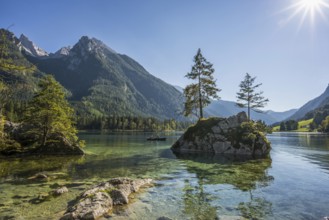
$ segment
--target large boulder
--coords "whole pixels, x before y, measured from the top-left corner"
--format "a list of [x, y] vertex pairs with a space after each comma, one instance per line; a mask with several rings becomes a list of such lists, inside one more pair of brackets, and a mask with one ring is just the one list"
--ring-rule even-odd
[[245, 112], [242, 112], [236, 115], [226, 118], [211, 118], [204, 120], [199, 120], [196, 125], [188, 128], [187, 130], [174, 144], [171, 149], [177, 153], [204, 153], [227, 154], [233, 155], [256, 156], [267, 156], [271, 148], [270, 144], [263, 133], [255, 128], [257, 127], [254, 122], [248, 120]]
[[82, 193], [77, 199], [77, 203], [67, 209], [67, 211], [61, 219], [62, 220], [73, 220], [80, 219], [91, 220], [96, 219], [102, 216], [110, 211], [114, 205], [119, 205], [128, 204], [130, 194], [138, 191], [142, 187], [146, 185], [150, 185], [152, 181], [151, 179], [135, 179], [135, 180], [128, 178], [115, 178], [108, 181], [101, 183]]

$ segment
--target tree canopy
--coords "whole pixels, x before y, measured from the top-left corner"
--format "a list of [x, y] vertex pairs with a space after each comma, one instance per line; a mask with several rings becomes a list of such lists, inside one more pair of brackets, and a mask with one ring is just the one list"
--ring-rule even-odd
[[195, 81], [195, 83], [190, 84], [185, 87], [184, 91], [184, 95], [186, 99], [184, 109], [184, 115], [187, 116], [194, 114], [199, 116], [199, 118], [203, 118], [203, 108], [211, 102], [211, 98], [215, 99], [220, 97], [216, 94], [221, 91], [216, 86], [216, 81], [213, 76], [214, 71], [213, 65], [204, 58], [201, 52], [201, 49], [198, 49], [197, 53], [194, 57], [194, 64], [192, 67], [191, 72], [187, 73], [185, 77]]
[[237, 92], [237, 105], [242, 108], [247, 108], [248, 113], [247, 113], [249, 121], [250, 119], [250, 110], [252, 109], [256, 111], [256, 112], [260, 112], [262, 111], [258, 108], [263, 108], [267, 103], [269, 100], [261, 95], [264, 93], [262, 91], [258, 92], [255, 90], [263, 84], [258, 84], [254, 85], [256, 77], [251, 77], [247, 72], [244, 79], [240, 84], [239, 86], [241, 91]]
[[75, 143], [78, 139], [76, 135], [77, 131], [73, 124], [74, 122], [74, 110], [70, 106], [66, 98], [66, 94], [63, 87], [51, 76], [47, 75], [40, 80], [39, 85], [39, 91], [35, 95], [32, 100], [29, 104], [26, 113], [25, 121], [30, 125], [32, 129], [27, 132], [32, 135], [37, 139], [38, 144], [42, 147], [46, 146], [47, 142], [56, 141], [53, 139], [59, 135], [66, 138], [71, 143]]

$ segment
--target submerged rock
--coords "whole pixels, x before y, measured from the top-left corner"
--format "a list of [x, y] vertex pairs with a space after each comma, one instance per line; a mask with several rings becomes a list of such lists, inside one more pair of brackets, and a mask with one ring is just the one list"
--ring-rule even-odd
[[262, 132], [256, 129], [254, 122], [248, 122], [247, 116], [245, 112], [242, 112], [236, 115], [226, 118], [211, 118], [198, 121], [197, 124], [189, 128], [177, 141], [171, 148], [175, 153], [193, 153], [197, 152], [221, 154], [241, 155], [258, 156], [263, 156], [268, 154], [271, 148], [270, 145], [265, 136]]
[[61, 220], [84, 219], [96, 219], [102, 216], [110, 211], [114, 205], [128, 204], [129, 200], [128, 198], [130, 194], [138, 191], [142, 187], [149, 184], [153, 181], [150, 179], [138, 179], [134, 180], [129, 178], [115, 178], [108, 181], [101, 183], [82, 193], [77, 199], [77, 203], [71, 207], [69, 207], [67, 211], [61, 219]]
[[47, 180], [48, 178], [48, 176], [46, 174], [42, 173], [38, 173], [28, 178], [30, 180]]
[[52, 191], [52, 193], [54, 196], [58, 196], [68, 192], [68, 191], [67, 187], [63, 186], [64, 187], [61, 187]]

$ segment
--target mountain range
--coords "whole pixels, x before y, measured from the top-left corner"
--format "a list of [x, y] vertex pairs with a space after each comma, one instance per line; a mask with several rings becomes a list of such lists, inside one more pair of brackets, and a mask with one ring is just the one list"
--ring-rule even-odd
[[[204, 110], [205, 112], [205, 116], [209, 117], [213, 116], [220, 117], [228, 117], [236, 114], [242, 111], [246, 111], [246, 109], [238, 107], [236, 104], [236, 102], [224, 100], [212, 100], [212, 101]], [[272, 124], [277, 122], [282, 121], [294, 114], [297, 110], [298, 109], [292, 109], [287, 111], [281, 112], [277, 112], [269, 110], [261, 113], [253, 111], [251, 112], [251, 116], [253, 120], [261, 120], [267, 123], [268, 124]], [[183, 93], [183, 88], [178, 86], [175, 86], [176, 89], [182, 93]]]
[[[162, 119], [168, 118], [183, 119], [180, 112], [182, 112], [184, 100], [181, 87], [171, 85], [156, 77], [149, 73], [145, 68], [132, 58], [126, 55], [117, 52], [106, 45], [101, 41], [97, 39], [84, 36], [73, 46], [63, 47], [54, 53], [49, 53], [38, 46], [24, 35], [21, 35], [19, 39], [12, 35], [11, 46], [13, 52], [28, 65], [33, 65], [37, 68], [31, 76], [39, 76], [45, 73], [51, 74], [71, 93], [70, 100], [81, 115], [110, 116], [120, 115], [127, 116], [150, 116]], [[307, 112], [323, 105], [329, 98], [329, 88], [324, 93], [301, 108], [282, 112], [266, 111], [262, 113], [252, 112], [252, 118], [255, 120], [264, 120], [268, 125], [285, 120], [302, 118]], [[235, 102], [222, 100], [213, 100], [210, 105], [205, 108], [205, 116], [213, 116], [228, 117], [244, 110], [236, 106]]]
[[303, 119], [306, 114], [314, 110], [322, 107], [329, 104], [329, 85], [328, 85], [324, 92], [319, 96], [311, 100], [305, 104], [300, 108], [294, 114], [287, 118], [287, 120], [299, 120]]

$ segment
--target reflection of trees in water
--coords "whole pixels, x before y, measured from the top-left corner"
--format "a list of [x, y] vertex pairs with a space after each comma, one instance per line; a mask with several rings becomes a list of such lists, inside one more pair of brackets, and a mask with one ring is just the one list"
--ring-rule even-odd
[[204, 179], [207, 184], [230, 184], [243, 191], [248, 191], [255, 188], [268, 185], [273, 181], [274, 177], [268, 175], [267, 169], [271, 167], [271, 158], [267, 158], [250, 160], [250, 158], [241, 158], [231, 157], [220, 155], [211, 155], [207, 154], [203, 155], [197, 154], [192, 155], [188, 154], [189, 155], [177, 155], [177, 157], [184, 160], [188, 171], [196, 174], [199, 179]]
[[0, 162], [0, 178], [8, 178], [12, 179], [19, 178], [25, 178], [35, 174], [39, 172], [50, 172], [54, 171], [59, 172], [64, 172], [66, 173], [68, 169], [70, 169], [73, 165], [80, 164], [84, 162], [85, 158], [84, 156], [67, 156], [63, 157], [57, 156], [45, 156], [41, 157], [37, 156], [30, 156], [32, 157], [16, 158], [8, 158], [6, 159], [2, 158]]
[[243, 217], [244, 217], [248, 219], [266, 219], [266, 217], [272, 214], [272, 203], [268, 201], [267, 201], [263, 198], [258, 198], [260, 197], [254, 198], [251, 195], [251, 200], [248, 202], [243, 202], [239, 203], [238, 208], [240, 211]]
[[274, 180], [274, 176], [269, 176], [267, 171], [271, 166], [271, 158], [262, 158], [258, 159], [230, 157], [219, 155], [208, 155], [186, 154], [184, 155], [176, 155], [178, 158], [183, 159], [188, 171], [192, 173], [195, 173], [198, 179], [198, 185], [191, 189], [188, 186], [185, 195], [185, 211], [193, 215], [197, 219], [203, 219], [196, 216], [203, 216], [205, 212], [207, 215], [215, 216], [207, 219], [215, 219], [216, 215], [216, 208], [211, 206], [210, 201], [212, 196], [203, 191], [204, 184], [210, 185], [221, 184], [229, 184], [234, 186], [241, 191], [249, 191], [250, 195], [250, 201], [240, 203], [237, 208], [244, 217], [254, 219], [261, 219], [265, 216], [271, 213], [272, 204], [263, 198], [255, 197], [252, 194], [254, 189], [268, 186]]
[[198, 185], [194, 186], [187, 180], [185, 181], [184, 194], [184, 209], [185, 213], [193, 219], [199, 219], [197, 220], [208, 219], [216, 219], [217, 216], [216, 211], [216, 207], [211, 206], [209, 202], [209, 201], [213, 200], [211, 199], [212, 195], [208, 193], [204, 192], [203, 181], [203, 179], [198, 179]]

